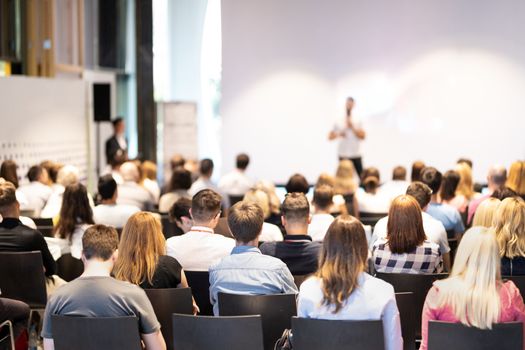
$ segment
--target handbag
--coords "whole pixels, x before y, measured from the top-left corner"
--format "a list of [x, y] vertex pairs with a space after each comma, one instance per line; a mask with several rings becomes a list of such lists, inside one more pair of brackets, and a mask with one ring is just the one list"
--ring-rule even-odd
[[283, 332], [282, 336], [277, 340], [274, 346], [274, 350], [289, 350], [293, 349], [293, 345], [292, 343], [293, 339], [293, 335], [292, 334], [291, 329], [285, 329]]

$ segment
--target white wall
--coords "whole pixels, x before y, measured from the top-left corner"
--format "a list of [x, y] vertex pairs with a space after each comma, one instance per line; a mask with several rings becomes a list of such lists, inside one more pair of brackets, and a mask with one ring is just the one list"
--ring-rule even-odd
[[470, 157], [474, 162], [475, 178], [483, 181], [488, 165], [497, 162], [507, 165], [516, 158], [525, 158], [525, 125], [523, 93], [525, 89], [525, 47], [523, 43], [525, 2], [512, 0], [495, 3], [489, 0], [398, 1], [314, 0], [286, 0], [246, 1], [222, 0], [223, 68], [221, 115], [223, 119], [222, 150], [226, 171], [232, 167], [235, 154], [242, 151], [250, 153], [253, 161], [250, 171], [256, 176], [283, 182], [295, 171], [303, 172], [312, 182], [324, 170], [333, 171], [336, 166], [336, 144], [328, 142], [326, 137], [334, 121], [343, 116], [345, 96], [354, 96], [356, 100], [355, 114], [363, 118], [368, 136], [363, 148], [365, 166], [379, 166], [385, 179], [389, 177], [392, 167], [399, 164], [408, 166], [418, 158], [443, 170], [452, 167], [458, 157]]

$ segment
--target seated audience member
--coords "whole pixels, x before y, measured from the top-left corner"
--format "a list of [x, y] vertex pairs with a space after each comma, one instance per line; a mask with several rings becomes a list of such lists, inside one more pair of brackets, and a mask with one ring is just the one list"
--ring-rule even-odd
[[507, 173], [505, 167], [501, 166], [492, 166], [489, 170], [487, 177], [487, 183], [488, 189], [487, 193], [471, 200], [468, 206], [468, 212], [467, 223], [471, 224], [475, 213], [479, 205], [485, 200], [491, 197], [492, 194], [497, 190], [504, 187], [506, 181], [506, 177]]
[[255, 189], [259, 189], [265, 192], [269, 198], [270, 204], [270, 213], [269, 217], [265, 218], [265, 222], [271, 223], [277, 225], [283, 232], [284, 228], [282, 227], [281, 216], [281, 210], [280, 206], [281, 206], [280, 200], [276, 192], [275, 186], [273, 182], [265, 180], [261, 180], [255, 185]]
[[427, 237], [424, 230], [420, 206], [414, 197], [407, 195], [402, 195], [395, 198], [391, 205], [388, 217], [387, 230], [387, 234], [386, 238], [380, 238], [373, 244], [372, 255], [376, 272], [391, 273], [409, 273], [413, 274], [432, 273], [437, 273], [442, 271], [442, 259], [438, 245], [430, 241]]
[[54, 349], [54, 345], [51, 319], [52, 315], [95, 317], [115, 317], [134, 316], [138, 318], [139, 330], [146, 349], [166, 349], [166, 345], [161, 333], [160, 326], [150, 302], [144, 291], [136, 285], [114, 279], [110, 275], [117, 258], [118, 235], [115, 229], [102, 225], [94, 225], [88, 229], [82, 239], [82, 260], [84, 264], [84, 273], [78, 278], [57, 290], [53, 296], [49, 299], [44, 316], [42, 334], [45, 350]]
[[[13, 328], [13, 333], [15, 341], [15, 346], [16, 350], [28, 349], [27, 338], [27, 327], [31, 309], [26, 303], [16, 300], [0, 297], [0, 324], [6, 321], [11, 321]], [[0, 332], [0, 338], [3, 338], [8, 335], [7, 332]], [[4, 349], [1, 345], [0, 348]]]
[[355, 169], [353, 163], [349, 160], [341, 160], [336, 171], [334, 190], [335, 194], [341, 195], [345, 201], [345, 205], [346, 213], [358, 217], [359, 215], [359, 208], [357, 199], [355, 194], [357, 190], [358, 185], [355, 179], [356, 174]]
[[186, 233], [190, 231], [193, 225], [193, 221], [191, 217], [190, 211], [192, 204], [192, 200], [188, 198], [182, 197], [177, 200], [172, 206], [169, 211], [169, 218], [170, 222], [174, 223], [180, 228], [183, 233]]
[[[255, 190], [249, 190], [244, 196], [243, 201], [246, 203], [254, 203], [258, 205], [263, 211], [263, 219], [265, 220], [271, 215], [270, 208], [270, 201], [267, 194], [261, 190], [253, 189]], [[280, 228], [276, 225], [264, 221], [261, 233], [259, 237], [259, 242], [283, 241], [283, 235]]]
[[146, 160], [147, 161], [142, 162], [140, 166], [141, 179], [138, 183], [147, 190], [150, 194], [153, 199], [154, 203], [158, 203], [160, 196], [160, 188], [157, 181], [157, 166], [154, 162]]
[[314, 241], [321, 241], [323, 240], [328, 228], [334, 220], [334, 218], [330, 213], [330, 209], [333, 204], [333, 197], [334, 195], [333, 188], [327, 185], [322, 185], [315, 188], [314, 192], [313, 203], [315, 213], [311, 216], [311, 221], [308, 227], [308, 235], [310, 235]]
[[53, 190], [57, 183], [58, 172], [64, 165], [60, 163], [50, 160], [45, 160], [40, 163], [40, 167], [41, 166], [47, 170], [48, 174], [48, 183], [47, 183]]
[[267, 242], [261, 245], [260, 249], [263, 254], [270, 255], [279, 258], [286, 264], [293, 275], [304, 275], [312, 273], [317, 270], [318, 256], [321, 245], [321, 242], [312, 242], [312, 238], [307, 234], [310, 221], [310, 207], [306, 196], [302, 193], [290, 193], [286, 197], [282, 205], [282, 222], [286, 232], [283, 242]]
[[199, 168], [199, 176], [197, 180], [193, 183], [189, 191], [190, 196], [193, 196], [200, 191], [204, 189], [214, 190], [212, 191], [219, 193], [219, 190], [215, 183], [211, 179], [213, 174], [214, 166], [214, 162], [210, 159], [204, 159], [200, 161]]
[[[0, 181], [6, 181], [10, 182], [15, 186], [16, 190], [16, 197], [21, 207], [27, 207], [28, 202], [24, 194], [18, 190], [19, 185], [17, 171], [18, 165], [12, 160], [5, 160], [0, 167]], [[30, 217], [24, 216], [20, 216], [19, 219], [23, 224], [31, 228], [36, 229], [36, 225], [34, 221]]]
[[[332, 198], [333, 205], [330, 209], [330, 213], [339, 215], [338, 214], [346, 212], [346, 206], [344, 197], [342, 195], [334, 193], [333, 200]], [[319, 187], [323, 185], [327, 185], [333, 188], [335, 187], [335, 177], [327, 173], [321, 173], [319, 176], [315, 185], [315, 187]], [[313, 196], [312, 198], [307, 198], [313, 202]]]
[[26, 205], [21, 207], [22, 210], [33, 210], [34, 212], [33, 217], [39, 217], [41, 211], [44, 207], [52, 193], [52, 189], [47, 185], [48, 181], [48, 175], [46, 170], [42, 166], [36, 165], [30, 168], [27, 175], [30, 183], [19, 187], [18, 191], [24, 196], [27, 201]]
[[290, 177], [285, 187], [287, 193], [302, 193], [306, 195], [309, 192], [310, 186], [307, 181], [305, 177], [301, 174], [296, 173]]
[[442, 181], [442, 175], [436, 168], [430, 167], [423, 168], [421, 175], [421, 179], [423, 183], [430, 187], [432, 194], [431, 200], [426, 210], [427, 213], [441, 222], [447, 231], [447, 233], [452, 232], [456, 237], [465, 231], [465, 228], [459, 211], [455, 208], [447, 204], [439, 203], [438, 198], [438, 194]]
[[493, 324], [504, 322], [525, 322], [525, 306], [519, 290], [512, 281], [502, 282], [499, 271], [499, 264], [498, 247], [495, 237], [494, 230], [480, 227], [473, 227], [466, 232], [459, 245], [450, 277], [446, 279], [436, 281], [428, 293], [424, 305], [422, 317], [422, 341], [420, 349], [424, 350], [428, 349], [428, 327], [429, 321], [440, 321], [456, 323], [461, 323], [467, 326], [483, 329], [491, 329]]
[[455, 169], [458, 173], [460, 177], [460, 181], [457, 188], [456, 192], [456, 196], [464, 196], [469, 203], [473, 199], [478, 198], [482, 195], [474, 190], [474, 184], [472, 174], [472, 166], [470, 166], [464, 162], [458, 162]]
[[[442, 223], [425, 212], [425, 209], [429, 204], [432, 193], [431, 189], [426, 185], [420, 182], [413, 182], [407, 189], [406, 194], [414, 198], [422, 209], [421, 213], [422, 217], [424, 231], [427, 238], [438, 245], [442, 256], [445, 270], [450, 272], [450, 247], [449, 245], [446, 231]], [[379, 238], [386, 239], [387, 235], [387, 229], [389, 218], [388, 216], [381, 219], [376, 223], [371, 241], [371, 247]]]
[[182, 266], [187, 271], [208, 271], [209, 266], [216, 263], [222, 258], [230, 254], [235, 244], [234, 240], [218, 234], [214, 234], [214, 229], [217, 225], [221, 214], [221, 196], [217, 193], [208, 189], [200, 191], [193, 196], [190, 212], [193, 222], [193, 226], [190, 231], [180, 236], [175, 236], [168, 239], [166, 243], [168, 255], [175, 258]]
[[[170, 167], [172, 174], [176, 169], [183, 168], [183, 170], [186, 162], [186, 159], [180, 154], [174, 154], [170, 160]], [[162, 186], [161, 191], [161, 195], [165, 194], [169, 192], [170, 192], [170, 182], [167, 182]]]
[[59, 215], [63, 199], [63, 194], [67, 186], [75, 184], [79, 182], [79, 170], [77, 167], [70, 165], [65, 165], [57, 172], [56, 183], [52, 185], [53, 192], [47, 202], [45, 207], [43, 209], [40, 216], [44, 218], [54, 218]]
[[489, 198], [485, 200], [478, 206], [472, 222], [472, 226], [479, 226], [489, 228], [493, 226], [494, 219], [498, 208], [501, 203], [500, 199], [494, 198]]
[[228, 224], [236, 241], [236, 245], [229, 256], [222, 258], [219, 263], [213, 265], [209, 268], [210, 278], [210, 297], [215, 316], [219, 314], [218, 303], [218, 292], [234, 294], [253, 295], [287, 293], [294, 294], [298, 293], [293, 277], [286, 265], [279, 259], [262, 254], [258, 247], [259, 238], [263, 225], [263, 210], [256, 204], [243, 201], [235, 204], [230, 210], [228, 217]]
[[125, 162], [120, 168], [120, 172], [123, 180], [122, 184], [118, 185], [118, 193], [117, 204], [124, 204], [136, 206], [142, 210], [150, 209], [153, 205], [154, 198], [146, 189], [139, 184], [140, 178], [140, 173], [138, 167], [132, 162]]
[[420, 181], [421, 181], [421, 172], [425, 167], [425, 163], [421, 161], [416, 161], [412, 164], [411, 173], [411, 182]]
[[192, 184], [191, 173], [187, 170], [181, 167], [177, 167], [179, 168], [174, 169], [171, 176], [168, 188], [166, 193], [161, 196], [159, 202], [159, 212], [164, 213], [168, 212], [172, 205], [179, 199], [184, 197], [187, 198], [191, 198], [188, 192]]
[[14, 185], [6, 181], [0, 182], [0, 214], [3, 219], [0, 223], [0, 252], [20, 252], [41, 251], [43, 263], [46, 276], [50, 277], [56, 273], [56, 264], [45, 240], [41, 233], [22, 224], [19, 219], [20, 213], [20, 206], [16, 198], [15, 189]]
[[458, 172], [454, 170], [449, 170], [443, 174], [441, 187], [439, 193], [439, 197], [442, 203], [449, 205], [457, 209], [460, 213], [465, 213], [468, 205], [468, 199], [463, 195], [457, 193], [458, 185], [460, 181], [460, 176]]
[[93, 216], [93, 212], [88, 199], [87, 191], [84, 185], [78, 183], [66, 187], [63, 196], [63, 201], [57, 225], [53, 229], [54, 239], [47, 238], [48, 242], [60, 245], [60, 256], [70, 252], [75, 259], [80, 259], [82, 250], [82, 237], [89, 226], [94, 224]]
[[383, 326], [385, 349], [392, 350], [403, 350], [403, 340], [401, 334], [400, 318], [393, 287], [389, 284], [366, 273], [368, 253], [366, 237], [361, 223], [353, 217], [346, 215], [341, 215], [331, 224], [323, 243], [320, 254], [319, 267], [314, 275], [302, 283], [298, 298], [298, 316], [305, 318], [348, 320], [382, 320]]
[[[374, 175], [366, 175], [362, 182], [364, 188], [359, 188], [356, 193], [360, 211], [364, 213], [387, 213], [391, 199], [383, 195], [379, 189], [380, 187], [379, 178]], [[366, 172], [362, 173], [366, 174]]]
[[389, 201], [391, 201], [398, 196], [405, 194], [407, 188], [410, 183], [406, 180], [407, 172], [405, 167], [401, 166], [397, 166], [393, 169], [392, 180], [385, 183], [381, 186], [378, 192], [385, 198]]
[[518, 197], [518, 195], [516, 192], [509, 188], [505, 186], [501, 188], [496, 190], [495, 190], [491, 196], [491, 198], [496, 198], [500, 200], [501, 201], [507, 198], [514, 197]]
[[506, 182], [506, 186], [515, 192], [523, 199], [525, 199], [525, 161], [517, 161], [512, 163], [509, 170], [508, 177]]
[[503, 199], [494, 216], [493, 224], [499, 246], [499, 253], [501, 257], [501, 273], [503, 276], [510, 275], [525, 275], [525, 202], [519, 197]]
[[117, 184], [110, 173], [99, 178], [98, 185], [98, 192], [100, 204], [93, 208], [93, 219], [96, 224], [101, 224], [118, 228], [123, 228], [129, 218], [134, 214], [140, 211], [139, 207], [123, 204], [117, 204], [118, 193]]
[[249, 156], [243, 153], [236, 156], [236, 169], [225, 175], [221, 179], [218, 184], [219, 189], [226, 195], [233, 196], [244, 196], [245, 193], [252, 188], [254, 184], [253, 180], [249, 178], [246, 174], [246, 170], [249, 164], [250, 160]]

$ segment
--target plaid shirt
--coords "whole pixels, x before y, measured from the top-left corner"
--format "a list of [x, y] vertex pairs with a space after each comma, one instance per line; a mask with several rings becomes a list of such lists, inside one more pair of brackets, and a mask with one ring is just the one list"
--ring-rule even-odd
[[442, 258], [438, 245], [426, 239], [424, 243], [411, 252], [407, 253], [399, 254], [392, 253], [389, 247], [387, 240], [383, 238], [375, 242], [372, 249], [375, 271], [383, 273], [406, 273], [410, 274], [433, 273], [439, 273], [443, 271]]

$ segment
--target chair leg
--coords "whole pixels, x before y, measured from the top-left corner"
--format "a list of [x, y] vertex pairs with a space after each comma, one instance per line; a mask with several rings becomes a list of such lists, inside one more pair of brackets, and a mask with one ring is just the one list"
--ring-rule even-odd
[[8, 327], [9, 331], [9, 336], [10, 340], [11, 350], [15, 350], [15, 340], [14, 336], [13, 327], [11, 321], [8, 320], [0, 324], [0, 329], [1, 329], [6, 326]]

